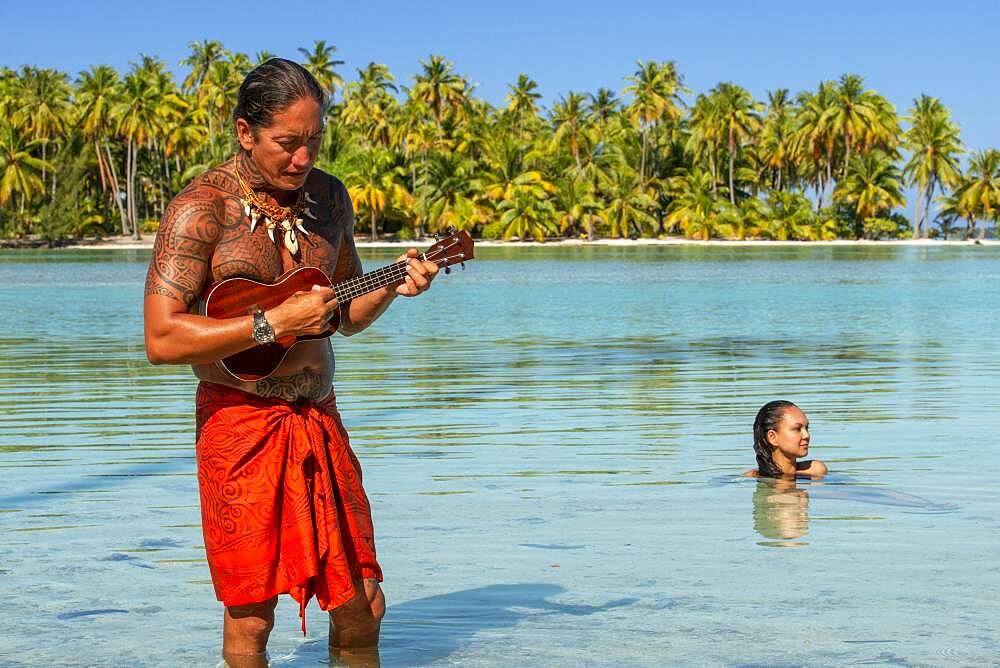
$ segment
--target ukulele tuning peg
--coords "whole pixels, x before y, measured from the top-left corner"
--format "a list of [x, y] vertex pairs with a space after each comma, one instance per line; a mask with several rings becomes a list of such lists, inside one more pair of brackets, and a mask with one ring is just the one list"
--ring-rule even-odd
[[451, 268], [450, 266], [446, 266], [444, 271], [446, 275], [451, 273]]
[[464, 260], [460, 263], [460, 264], [463, 271], [465, 270], [466, 266]]

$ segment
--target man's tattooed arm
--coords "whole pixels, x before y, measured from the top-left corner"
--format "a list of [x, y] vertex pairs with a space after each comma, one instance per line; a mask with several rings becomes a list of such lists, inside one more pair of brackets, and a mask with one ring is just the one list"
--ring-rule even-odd
[[239, 204], [214, 187], [202, 182], [188, 188], [176, 197], [168, 207], [158, 232], [147, 276], [144, 306], [144, 330], [147, 356], [153, 364], [171, 363], [208, 364], [254, 346], [250, 317], [214, 320], [190, 313], [201, 292], [211, 277], [212, 257], [227, 225], [238, 224], [240, 219], [232, 214]]
[[195, 303], [208, 277], [212, 252], [221, 235], [220, 214], [221, 202], [217, 195], [210, 191], [193, 189], [178, 196], [167, 208], [157, 235], [146, 279], [145, 294], [163, 296], [179, 301], [188, 309]]
[[328, 375], [314, 371], [309, 367], [305, 367], [299, 372], [290, 376], [272, 377], [257, 381], [255, 391], [259, 396], [277, 398], [291, 402], [302, 398], [317, 401], [327, 396], [332, 388], [331, 380]]

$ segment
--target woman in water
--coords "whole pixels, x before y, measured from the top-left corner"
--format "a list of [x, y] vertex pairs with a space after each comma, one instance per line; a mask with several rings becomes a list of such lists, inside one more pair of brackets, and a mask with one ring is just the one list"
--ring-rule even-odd
[[799, 475], [814, 477], [821, 477], [827, 473], [827, 466], [819, 460], [796, 461], [807, 455], [810, 437], [808, 418], [794, 403], [779, 400], [767, 403], [759, 410], [754, 423], [754, 450], [759, 467], [743, 474], [752, 477], [763, 477], [778, 478]]

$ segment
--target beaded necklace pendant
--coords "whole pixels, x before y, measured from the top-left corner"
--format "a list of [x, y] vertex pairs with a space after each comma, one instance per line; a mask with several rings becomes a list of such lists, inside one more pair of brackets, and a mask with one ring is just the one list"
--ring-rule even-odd
[[243, 195], [240, 199], [244, 213], [250, 221], [250, 230], [252, 234], [261, 221], [266, 228], [271, 242], [277, 244], [275, 229], [281, 229], [283, 245], [295, 259], [301, 250], [297, 239], [300, 232], [304, 237], [309, 234], [303, 225], [303, 215], [312, 219], [316, 219], [307, 206], [316, 203], [304, 190], [300, 189], [295, 203], [288, 207], [270, 203], [265, 197], [257, 193], [247, 184], [234, 163], [234, 170]]

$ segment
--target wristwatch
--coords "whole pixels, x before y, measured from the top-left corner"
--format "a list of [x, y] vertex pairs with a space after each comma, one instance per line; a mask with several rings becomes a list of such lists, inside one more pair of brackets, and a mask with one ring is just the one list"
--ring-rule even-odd
[[275, 343], [275, 334], [273, 328], [266, 318], [263, 309], [257, 308], [253, 315], [253, 338], [259, 345]]

